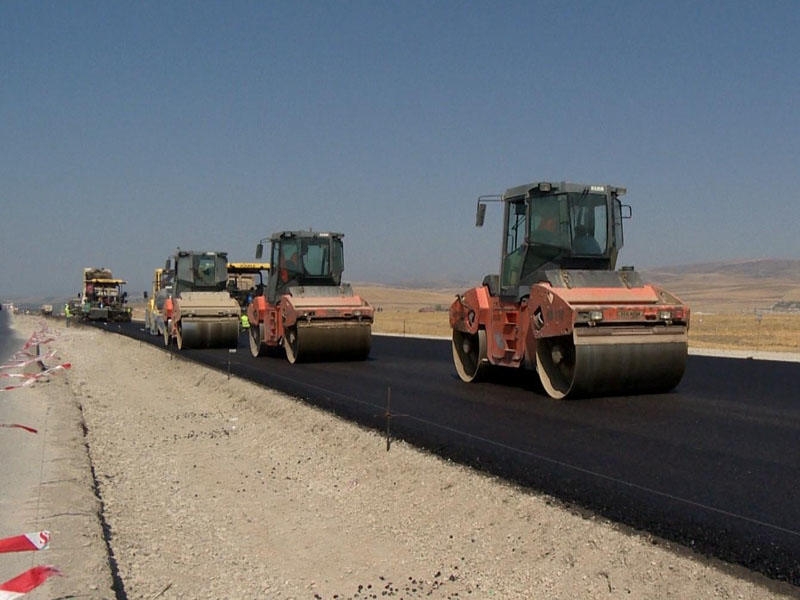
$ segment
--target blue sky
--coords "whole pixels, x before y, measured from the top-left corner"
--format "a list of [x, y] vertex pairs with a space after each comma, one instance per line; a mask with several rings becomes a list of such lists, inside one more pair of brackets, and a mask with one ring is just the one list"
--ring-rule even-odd
[[131, 296], [149, 288], [152, 271], [176, 248], [228, 251], [231, 260], [252, 260], [256, 243], [276, 230], [310, 228], [345, 232], [346, 279], [357, 282], [478, 281], [499, 267], [500, 211], [491, 211], [483, 230], [474, 228], [475, 198], [537, 179], [626, 185], [634, 219], [628, 221], [621, 263], [645, 267], [762, 257], [799, 258], [800, 188], [800, 6], [795, 0], [762, 2], [291, 2], [33, 2], [4, 0], [0, 12], [0, 297], [76, 293], [83, 266], [106, 266], [128, 281]]

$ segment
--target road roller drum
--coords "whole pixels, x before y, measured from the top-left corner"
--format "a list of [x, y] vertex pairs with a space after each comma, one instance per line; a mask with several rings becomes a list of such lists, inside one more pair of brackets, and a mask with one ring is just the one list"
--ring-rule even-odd
[[234, 348], [238, 345], [239, 325], [239, 319], [229, 318], [207, 318], [197, 319], [185, 318], [180, 321], [176, 338], [179, 349], [202, 348], [214, 348], [221, 347]]
[[369, 354], [371, 346], [371, 324], [367, 322], [339, 323], [335, 322], [301, 323], [284, 334], [284, 346], [287, 358], [290, 363], [320, 360], [365, 360]]
[[685, 369], [687, 358], [687, 345], [684, 336], [656, 336], [645, 334], [640, 336], [627, 336], [623, 339], [600, 339], [595, 337], [588, 341], [578, 339], [578, 343], [570, 336], [559, 338], [545, 338], [536, 345], [536, 367], [545, 390], [552, 398], [581, 397], [593, 395], [655, 393], [670, 391], [680, 382]]

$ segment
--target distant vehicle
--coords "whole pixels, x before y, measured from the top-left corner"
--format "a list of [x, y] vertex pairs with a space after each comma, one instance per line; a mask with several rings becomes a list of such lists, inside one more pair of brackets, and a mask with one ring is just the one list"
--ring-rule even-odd
[[227, 266], [227, 275], [228, 279], [227, 288], [232, 298], [236, 299], [241, 307], [246, 308], [249, 302], [255, 297], [263, 294], [264, 286], [263, 273], [269, 271], [270, 267], [270, 263], [266, 262], [230, 262]]
[[238, 302], [227, 293], [227, 252], [189, 251], [178, 249], [173, 257], [166, 261], [164, 271], [171, 274], [172, 288], [165, 299], [161, 313], [164, 325], [164, 341], [167, 347], [174, 338], [179, 349], [220, 347], [237, 348], [241, 311]]
[[127, 292], [122, 292], [122, 286], [126, 284], [125, 280], [114, 278], [111, 270], [107, 268], [87, 267], [83, 269], [83, 277], [80, 294], [77, 302], [73, 301], [70, 307], [74, 315], [82, 320], [95, 321], [130, 322], [132, 315], [132, 309], [126, 305], [127, 301]]
[[[261, 356], [282, 346], [290, 363], [307, 360], [332, 359], [365, 360], [369, 355], [371, 344], [371, 329], [374, 311], [370, 305], [353, 291], [351, 285], [341, 281], [344, 266], [342, 234], [333, 232], [283, 231], [271, 236], [271, 267], [265, 293], [255, 297], [247, 309], [252, 356]], [[266, 239], [257, 244], [256, 258], [261, 259]]]

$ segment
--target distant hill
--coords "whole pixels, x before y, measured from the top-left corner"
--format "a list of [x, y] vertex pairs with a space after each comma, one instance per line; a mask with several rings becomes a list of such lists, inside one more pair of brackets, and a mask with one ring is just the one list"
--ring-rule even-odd
[[800, 260], [780, 259], [758, 259], [754, 260], [746, 260], [702, 263], [647, 269], [648, 273], [681, 276], [696, 274], [734, 275], [749, 278], [777, 278], [789, 281], [800, 282]]
[[646, 280], [659, 284], [677, 295], [696, 311], [722, 311], [729, 312], [773, 309], [780, 310], [800, 301], [800, 260], [774, 259], [760, 259], [722, 262], [712, 262], [642, 270]]

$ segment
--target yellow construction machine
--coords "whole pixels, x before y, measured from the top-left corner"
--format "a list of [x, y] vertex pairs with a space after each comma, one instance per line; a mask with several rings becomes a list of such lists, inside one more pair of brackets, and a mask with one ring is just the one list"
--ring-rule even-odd
[[264, 286], [264, 273], [269, 271], [270, 267], [270, 263], [266, 262], [229, 262], [227, 266], [228, 281], [227, 287], [229, 294], [237, 301], [242, 308], [246, 309], [250, 301], [257, 296], [263, 294]]
[[72, 310], [77, 317], [87, 321], [97, 321], [130, 322], [132, 317], [132, 309], [127, 306], [127, 292], [122, 291], [122, 287], [128, 282], [114, 277], [110, 268], [86, 267], [83, 271], [83, 277], [77, 305], [73, 303]]

